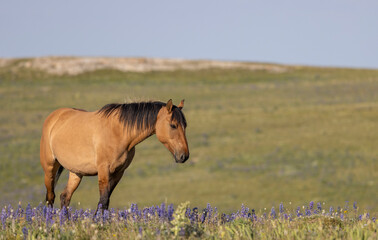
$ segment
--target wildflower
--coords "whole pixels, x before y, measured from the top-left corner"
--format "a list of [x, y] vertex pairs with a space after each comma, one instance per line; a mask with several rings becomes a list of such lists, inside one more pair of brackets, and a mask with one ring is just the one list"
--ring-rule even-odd
[[247, 207], [244, 206], [246, 205], [242, 204], [241, 211], [241, 217], [246, 218], [248, 218], [249, 208]]
[[59, 214], [60, 227], [61, 226], [65, 223], [66, 219], [68, 219], [68, 212], [66, 207], [64, 205]]
[[194, 207], [190, 216], [190, 220], [192, 224], [193, 224], [193, 223], [198, 221], [198, 209], [196, 206], [195, 209]]
[[356, 200], [353, 204], [354, 211], [355, 210], [357, 210], [357, 204]]
[[300, 208], [301, 207], [297, 207], [296, 213], [297, 217], [301, 217]]
[[332, 215], [334, 210], [332, 206], [331, 206], [329, 210], [330, 215]]
[[5, 224], [7, 216], [6, 215], [6, 211], [4, 208], [1, 213], [1, 220], [3, 228], [4, 230], [5, 228], [6, 225]]
[[310, 211], [311, 210], [313, 210], [314, 202], [312, 200], [309, 204]]
[[172, 221], [173, 220], [173, 216], [174, 210], [173, 204], [171, 204], [169, 205], [167, 211], [168, 209], [168, 215], [167, 218], [168, 216], [168, 221]]
[[308, 208], [306, 208], [305, 212], [306, 216], [311, 216], [311, 210]]
[[284, 207], [282, 201], [279, 206], [279, 212], [282, 214], [284, 211]]
[[201, 216], [201, 223], [204, 223], [206, 219], [207, 215], [208, 214], [207, 209], [203, 209], [203, 212]]
[[32, 209], [30, 204], [29, 202], [25, 210], [26, 220], [30, 225], [32, 222]]
[[110, 220], [109, 217], [110, 219], [109, 215], [109, 211], [105, 209], [102, 217], [103, 223], [104, 223]]
[[320, 212], [322, 209], [322, 207], [320, 202], [318, 202], [317, 204], [317, 208]]
[[272, 207], [270, 215], [274, 220], [276, 217], [276, 213], [274, 207]]
[[22, 230], [23, 236], [24, 234], [24, 239], [26, 239], [28, 235], [28, 229], [25, 227], [23, 227]]

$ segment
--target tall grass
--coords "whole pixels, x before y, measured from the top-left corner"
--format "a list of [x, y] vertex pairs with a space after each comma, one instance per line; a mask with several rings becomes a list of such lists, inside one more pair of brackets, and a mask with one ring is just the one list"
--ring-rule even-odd
[[274, 207], [267, 211], [263, 210], [256, 211], [243, 205], [238, 211], [228, 214], [218, 212], [217, 208], [208, 204], [205, 209], [191, 208], [190, 202], [180, 204], [175, 210], [172, 204], [168, 205], [164, 204], [139, 209], [137, 205], [133, 203], [129, 209], [113, 209], [95, 212], [94, 210], [65, 208], [61, 209], [52, 208], [40, 205], [34, 208], [29, 203], [24, 209], [20, 205], [14, 209], [11, 205], [1, 210], [1, 224], [0, 239], [176, 239], [180, 238], [223, 239], [377, 239], [378, 222], [366, 212], [361, 212], [355, 202], [352, 207], [347, 204], [343, 207], [325, 209], [325, 204], [312, 202], [307, 206], [295, 208], [286, 207], [281, 203], [276, 211]]

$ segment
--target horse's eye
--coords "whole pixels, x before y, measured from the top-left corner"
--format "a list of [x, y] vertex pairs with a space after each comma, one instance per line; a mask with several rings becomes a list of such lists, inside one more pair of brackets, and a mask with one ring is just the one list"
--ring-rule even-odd
[[176, 129], [178, 127], [176, 125], [172, 124], [170, 124], [170, 125], [172, 129]]

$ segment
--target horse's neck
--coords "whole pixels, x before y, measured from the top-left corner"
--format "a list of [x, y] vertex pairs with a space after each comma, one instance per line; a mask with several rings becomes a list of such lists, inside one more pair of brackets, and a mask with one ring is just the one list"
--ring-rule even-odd
[[135, 128], [128, 131], [127, 129], [126, 132], [125, 132], [127, 136], [126, 136], [128, 143], [128, 147], [129, 151], [131, 149], [141, 142], [155, 133], [155, 129], [147, 129], [137, 130]]

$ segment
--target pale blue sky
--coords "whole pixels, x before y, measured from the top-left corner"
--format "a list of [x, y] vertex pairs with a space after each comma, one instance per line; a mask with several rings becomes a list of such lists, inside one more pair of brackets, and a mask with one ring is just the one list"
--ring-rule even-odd
[[26, 57], [60, 55], [83, 56], [152, 57], [195, 59], [235, 60], [297, 64], [378, 68], [378, 0], [275, 0], [253, 1], [241, 0], [225, 1], [197, 0], [185, 1], [181, 0], [121, 1], [68, 0], [62, 1], [40, 0], [27, 1], [13, 0], [0, 0], [0, 57]]

